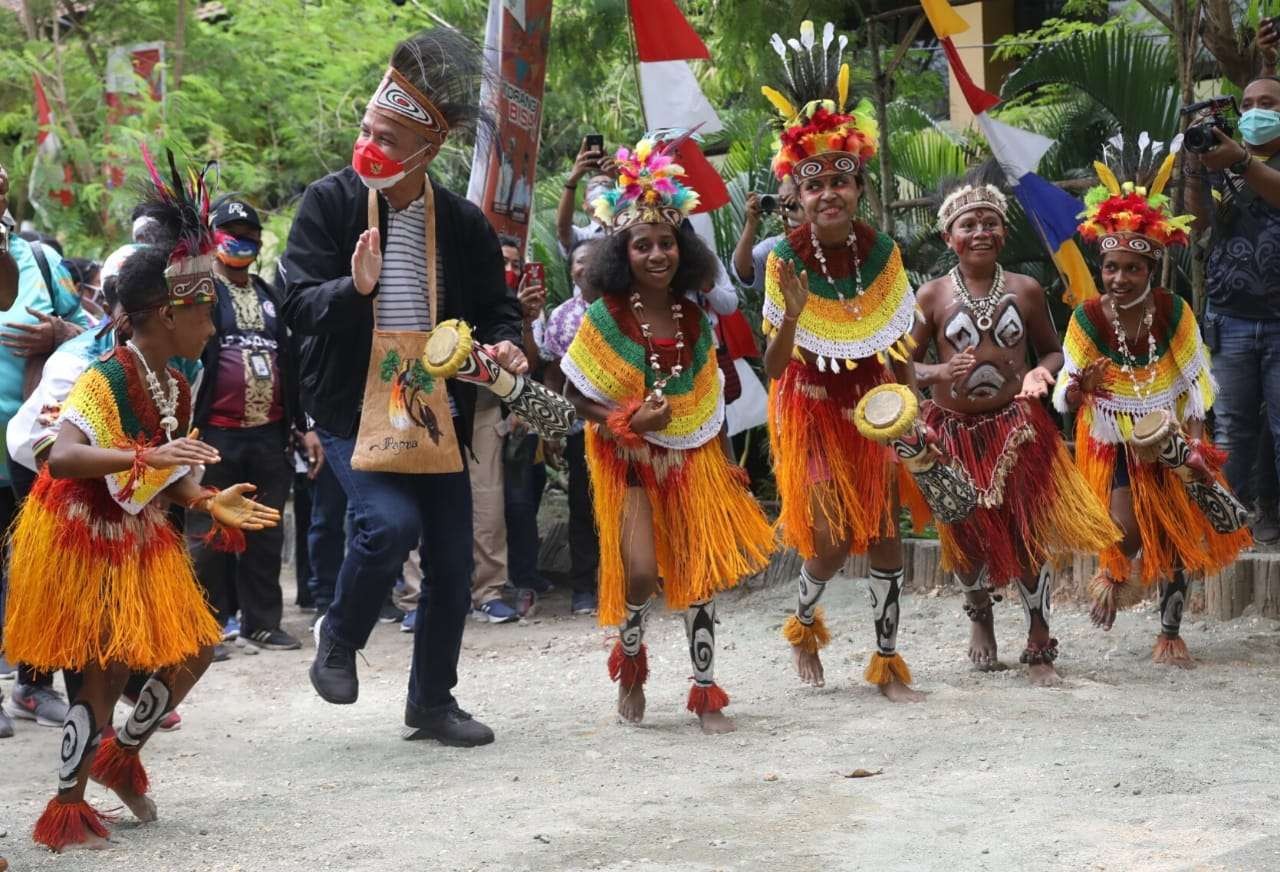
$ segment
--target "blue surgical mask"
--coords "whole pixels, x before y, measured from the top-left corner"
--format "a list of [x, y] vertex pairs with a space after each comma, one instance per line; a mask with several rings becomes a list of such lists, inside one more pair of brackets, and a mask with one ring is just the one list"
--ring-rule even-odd
[[1242, 114], [1239, 127], [1244, 140], [1248, 145], [1259, 146], [1264, 145], [1280, 138], [1280, 112], [1267, 109], [1254, 108], [1248, 110]]

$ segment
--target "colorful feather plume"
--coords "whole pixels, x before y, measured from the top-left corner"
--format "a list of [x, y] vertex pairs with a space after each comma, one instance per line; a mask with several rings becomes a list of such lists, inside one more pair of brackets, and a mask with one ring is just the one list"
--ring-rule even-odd
[[666, 223], [677, 225], [697, 207], [699, 199], [696, 191], [680, 183], [679, 178], [685, 171], [674, 159], [680, 144], [690, 133], [680, 138], [660, 145], [652, 139], [642, 139], [633, 151], [623, 147], [615, 155], [618, 177], [615, 187], [594, 201], [595, 215], [608, 226], [620, 227], [635, 223]]

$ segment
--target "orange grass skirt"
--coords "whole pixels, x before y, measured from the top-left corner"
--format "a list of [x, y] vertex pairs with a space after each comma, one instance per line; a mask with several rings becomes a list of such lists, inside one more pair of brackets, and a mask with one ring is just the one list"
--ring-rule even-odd
[[102, 480], [55, 479], [43, 470], [12, 527], [4, 653], [8, 659], [48, 671], [61, 668], [80, 670], [90, 664], [124, 663], [135, 671], [151, 671], [181, 662], [222, 639], [220, 629], [195, 578], [185, 543], [161, 509], [150, 503], [136, 516], [124, 512], [110, 497]]
[[638, 448], [627, 448], [601, 433], [597, 424], [586, 428], [586, 445], [600, 545], [599, 592], [599, 624], [618, 625], [625, 619], [626, 579], [622, 557], [623, 510], [626, 491], [638, 477], [652, 509], [654, 543], [664, 597], [670, 609], [681, 609], [735, 586], [742, 578], [763, 570], [776, 547], [772, 528], [743, 480], [725, 455], [717, 437], [692, 450], [670, 449], [647, 443]]

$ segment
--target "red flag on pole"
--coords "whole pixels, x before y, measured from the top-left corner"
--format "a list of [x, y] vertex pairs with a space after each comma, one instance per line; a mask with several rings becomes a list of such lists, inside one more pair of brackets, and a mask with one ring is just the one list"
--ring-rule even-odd
[[710, 54], [702, 40], [689, 24], [673, 0], [630, 0], [629, 5], [634, 28], [638, 58], [642, 62], [654, 62], [695, 59], [710, 60]]

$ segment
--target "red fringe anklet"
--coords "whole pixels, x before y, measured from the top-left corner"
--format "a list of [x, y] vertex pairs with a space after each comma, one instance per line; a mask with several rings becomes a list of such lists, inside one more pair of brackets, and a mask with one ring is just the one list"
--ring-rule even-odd
[[149, 779], [138, 753], [126, 750], [114, 736], [103, 741], [93, 759], [90, 776], [95, 781], [111, 789], [125, 789], [137, 795], [145, 795], [149, 788]]
[[35, 826], [33, 833], [34, 841], [60, 853], [66, 846], [87, 842], [91, 835], [106, 839], [109, 835], [108, 823], [113, 822], [113, 818], [99, 811], [84, 801], [64, 803], [54, 796], [49, 802]]
[[730, 701], [728, 695], [718, 684], [713, 683], [709, 685], [702, 685], [694, 684], [690, 689], [686, 709], [700, 716], [707, 713], [719, 712], [728, 705]]
[[619, 683], [625, 687], [632, 687], [645, 684], [649, 674], [649, 669], [647, 661], [647, 647], [642, 643], [637, 654], [632, 657], [624, 653], [620, 640], [615, 643], [608, 660], [608, 669], [611, 680]]
[[1194, 662], [1185, 641], [1179, 636], [1170, 636], [1160, 632], [1157, 637], [1152, 656], [1153, 662], [1161, 664], [1186, 664]]

